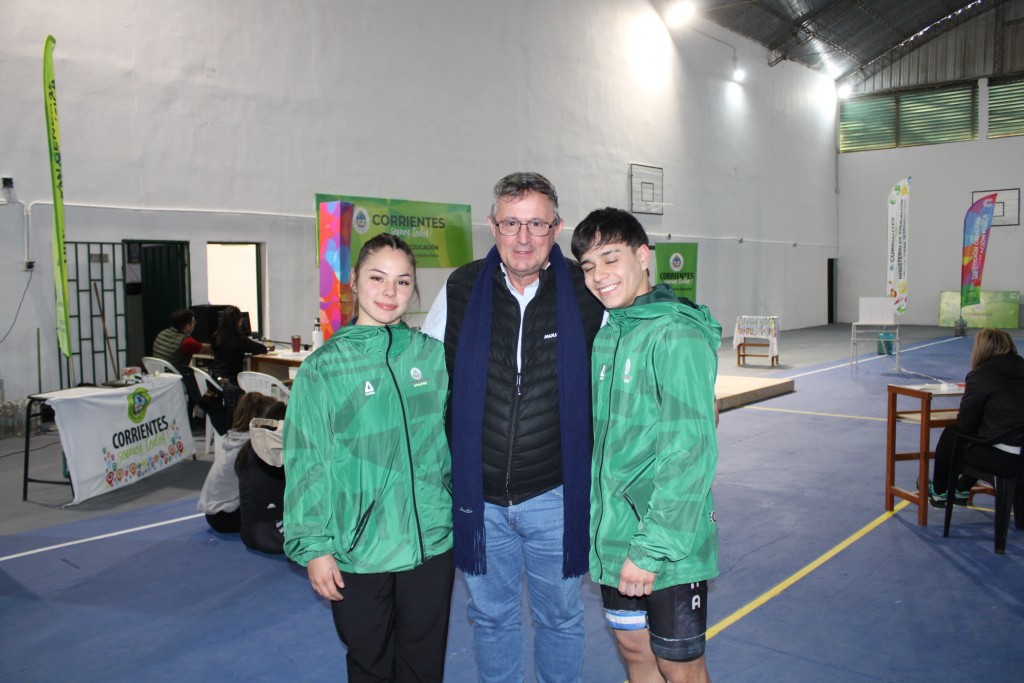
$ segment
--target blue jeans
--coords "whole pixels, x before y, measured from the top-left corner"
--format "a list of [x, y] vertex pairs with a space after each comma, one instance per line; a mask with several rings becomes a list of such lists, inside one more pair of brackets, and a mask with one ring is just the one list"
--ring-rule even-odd
[[525, 569], [535, 630], [534, 649], [536, 676], [539, 683], [564, 683], [580, 681], [584, 644], [583, 606], [580, 595], [580, 578], [562, 579], [563, 489], [558, 488], [517, 505], [506, 507], [485, 503], [487, 573], [479, 576], [465, 576], [469, 594], [468, 617], [473, 626], [475, 658], [480, 683], [520, 683], [523, 679], [523, 635], [521, 619], [521, 598], [522, 576]]

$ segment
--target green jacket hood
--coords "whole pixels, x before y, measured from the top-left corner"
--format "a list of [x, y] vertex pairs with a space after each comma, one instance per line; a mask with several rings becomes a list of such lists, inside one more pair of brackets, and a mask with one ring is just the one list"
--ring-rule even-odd
[[660, 282], [649, 292], [636, 298], [633, 304], [625, 308], [609, 310], [609, 324], [619, 325], [626, 330], [630, 330], [644, 321], [668, 315], [678, 315], [686, 319], [692, 327], [698, 328], [712, 348], [717, 349], [721, 346], [722, 327], [706, 306], [694, 304], [690, 305], [679, 300], [669, 285]]

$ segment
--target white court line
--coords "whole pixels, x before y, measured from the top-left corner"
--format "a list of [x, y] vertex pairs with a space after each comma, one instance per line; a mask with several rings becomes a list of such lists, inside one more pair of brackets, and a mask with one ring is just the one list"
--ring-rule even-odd
[[0, 557], [0, 562], [10, 560], [80, 544], [114, 537], [189, 520], [195, 519], [204, 516], [203, 512], [192, 515], [123, 530], [68, 542], [27, 551], [11, 555]]
[[[795, 375], [786, 377], [785, 379], [794, 379], [844, 367], [852, 366], [852, 360], [847, 362], [837, 365]], [[959, 337], [953, 337], [906, 349], [901, 351], [903, 354], [935, 345], [963, 339]], [[881, 359], [887, 359], [889, 355], [881, 355], [859, 360], [859, 363], [869, 362]], [[921, 374], [910, 371], [900, 370], [910, 374]]]

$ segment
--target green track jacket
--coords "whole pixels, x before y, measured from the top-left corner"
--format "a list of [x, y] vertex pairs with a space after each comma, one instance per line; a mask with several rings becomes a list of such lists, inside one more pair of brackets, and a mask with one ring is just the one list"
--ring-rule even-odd
[[324, 554], [334, 555], [342, 572], [363, 573], [395, 572], [410, 569], [452, 548], [451, 484], [450, 455], [443, 425], [449, 385], [442, 344], [401, 324], [385, 327], [345, 326], [300, 366], [289, 400], [283, 435], [286, 487], [284, 505], [285, 553], [301, 566]]
[[667, 285], [660, 284], [629, 307], [609, 311], [609, 319], [594, 341], [592, 364], [595, 437], [591, 502], [591, 577], [600, 584], [617, 587], [621, 568], [627, 556], [640, 568], [657, 573], [654, 590], [708, 579], [717, 575], [717, 531], [711, 489], [717, 463], [717, 445], [714, 412], [714, 388], [722, 328], [704, 306], [694, 308], [679, 302]]

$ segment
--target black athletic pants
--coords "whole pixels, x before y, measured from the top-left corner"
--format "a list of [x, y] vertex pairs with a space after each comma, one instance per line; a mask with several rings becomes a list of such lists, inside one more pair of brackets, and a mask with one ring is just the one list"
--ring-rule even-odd
[[341, 590], [344, 600], [330, 603], [337, 634], [348, 649], [346, 660], [349, 683], [441, 683], [443, 679], [452, 588], [454, 573], [452, 550], [426, 561], [416, 568], [404, 572], [365, 574], [341, 573], [346, 587]]

